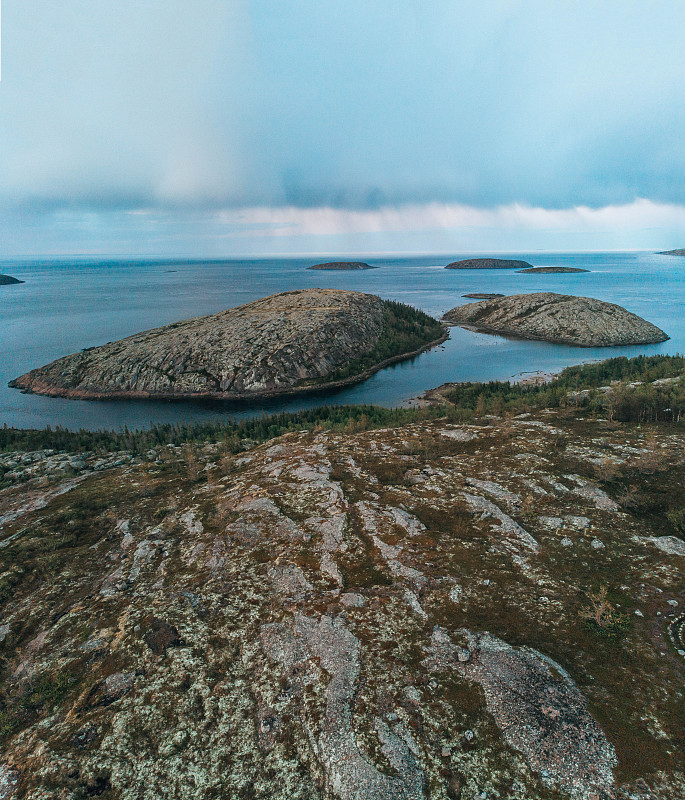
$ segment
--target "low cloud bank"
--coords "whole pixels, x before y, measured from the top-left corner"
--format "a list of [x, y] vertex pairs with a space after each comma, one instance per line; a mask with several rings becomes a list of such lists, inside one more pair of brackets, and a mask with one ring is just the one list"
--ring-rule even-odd
[[218, 214], [219, 221], [231, 229], [226, 236], [261, 236], [272, 237], [314, 235], [346, 235], [360, 233], [453, 230], [469, 228], [542, 231], [586, 232], [617, 232], [629, 230], [659, 228], [685, 230], [685, 205], [655, 203], [646, 199], [638, 199], [631, 203], [594, 208], [580, 206], [564, 209], [549, 209], [518, 204], [511, 204], [489, 209], [477, 208], [461, 204], [439, 203], [385, 207], [373, 210], [352, 210], [327, 207], [311, 208], [284, 207], [276, 208], [260, 207], [223, 211]]

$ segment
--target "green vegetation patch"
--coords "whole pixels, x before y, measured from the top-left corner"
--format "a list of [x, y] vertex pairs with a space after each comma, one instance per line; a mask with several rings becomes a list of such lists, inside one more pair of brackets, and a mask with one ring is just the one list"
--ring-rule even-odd
[[392, 301], [384, 301], [384, 316], [382, 333], [371, 351], [351, 361], [344, 367], [332, 374], [320, 379], [319, 383], [328, 383], [360, 375], [369, 369], [375, 367], [384, 362], [418, 350], [440, 339], [445, 334], [445, 328], [440, 322], [422, 311], [401, 303]]
[[368, 405], [347, 405], [318, 407], [294, 413], [265, 414], [259, 417], [238, 421], [212, 421], [177, 424], [163, 424], [140, 430], [132, 431], [126, 428], [121, 431], [82, 431], [74, 432], [61, 428], [38, 430], [28, 430], [0, 427], [0, 452], [29, 451], [48, 449], [65, 452], [93, 452], [104, 455], [112, 452], [125, 451], [144, 456], [150, 449], [171, 444], [222, 442], [225, 452], [238, 452], [244, 449], [247, 441], [260, 443], [290, 432], [309, 430], [337, 430], [351, 433], [379, 427], [394, 427], [414, 422], [444, 417], [446, 412], [444, 408], [416, 409], [395, 408], [391, 409]]
[[645, 532], [654, 536], [676, 536], [685, 540], [685, 466], [669, 464], [667, 476], [665, 480], [662, 461], [657, 469], [647, 472], [638, 464], [638, 468], [623, 467], [618, 474], [605, 484], [605, 489], [625, 510], [645, 528]]
[[[619, 357], [600, 362], [565, 368], [553, 381], [540, 385], [514, 384], [508, 382], [462, 383], [444, 393], [445, 399], [460, 409], [473, 411], [477, 415], [508, 412], [519, 413], [545, 408], [573, 406], [608, 415], [611, 419], [627, 422], [665, 421], [680, 422], [685, 414], [685, 356], [640, 356], [633, 358]], [[611, 392], [599, 392], [599, 387], [613, 385]], [[652, 383], [663, 379], [678, 379], [662, 384]]]
[[[520, 413], [544, 408], [573, 407], [591, 412], [609, 413], [617, 421], [651, 421], [680, 422], [685, 414], [685, 356], [641, 356], [631, 359], [620, 357], [601, 362], [567, 368], [551, 382], [538, 386], [497, 382], [459, 384], [444, 394], [450, 405], [427, 408], [386, 408], [369, 405], [323, 406], [292, 413], [268, 414], [238, 421], [223, 420], [157, 425], [142, 430], [100, 431], [70, 431], [60, 427], [41, 430], [12, 429], [6, 425], [0, 428], [0, 452], [50, 450], [79, 453], [90, 452], [102, 455], [122, 451], [144, 456], [150, 450], [170, 444], [198, 444], [220, 441], [226, 453], [242, 451], [248, 442], [260, 443], [290, 432], [308, 430], [330, 430], [350, 433], [382, 427], [393, 427], [440, 418], [457, 423], [467, 422], [482, 414]], [[431, 341], [439, 336], [441, 324], [424, 314], [401, 304], [390, 304], [426, 318], [435, 327], [426, 340]], [[608, 385], [618, 380], [623, 384], [614, 388], [610, 397], [597, 391], [598, 387]], [[569, 392], [580, 392], [588, 389], [587, 398], [569, 399]], [[649, 382], [663, 378], [682, 378], [660, 386]], [[638, 381], [644, 385], [632, 387], [627, 384]]]

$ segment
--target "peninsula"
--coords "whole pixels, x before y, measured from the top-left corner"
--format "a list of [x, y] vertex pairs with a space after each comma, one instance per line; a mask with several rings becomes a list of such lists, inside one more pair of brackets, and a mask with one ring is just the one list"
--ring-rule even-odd
[[665, 342], [669, 338], [662, 330], [638, 316], [617, 305], [590, 298], [550, 293], [533, 293], [515, 295], [492, 300], [486, 300], [454, 308], [444, 315], [443, 320], [482, 332], [587, 347], [598, 347]]
[[442, 324], [420, 311], [367, 294], [340, 290], [312, 289], [276, 294], [217, 314], [178, 322], [69, 355], [17, 378], [9, 386], [38, 394], [81, 399], [164, 399], [209, 398], [235, 400], [275, 396], [339, 387], [362, 380], [385, 365], [415, 355], [448, 337]]
[[368, 264], [364, 262], [344, 261], [338, 261], [336, 262], [328, 262], [318, 264], [308, 267], [309, 270], [352, 271], [376, 269], [377, 267]]
[[476, 258], [452, 262], [445, 267], [445, 269], [519, 269], [530, 268], [533, 266], [527, 262], [520, 260], [513, 260], [490, 258]]
[[685, 256], [685, 249], [673, 249], [675, 250], [667, 251], [663, 251], [656, 254], [664, 255], [681, 256]]
[[20, 280], [9, 275], [0, 274], [0, 285], [12, 285], [24, 283], [24, 281]]

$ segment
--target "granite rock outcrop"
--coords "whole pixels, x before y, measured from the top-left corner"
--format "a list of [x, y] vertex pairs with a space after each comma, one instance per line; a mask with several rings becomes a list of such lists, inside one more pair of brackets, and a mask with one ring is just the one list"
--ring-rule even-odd
[[[16, 378], [10, 385], [37, 394], [84, 399], [131, 398], [198, 398], [239, 399], [274, 396], [322, 388], [336, 383], [335, 375], [360, 357], [373, 354], [374, 348], [387, 332], [394, 305], [375, 296], [351, 291], [315, 289], [276, 294], [217, 314], [181, 321], [70, 355]], [[410, 308], [414, 337], [408, 347], [415, 349], [428, 346], [444, 335], [432, 318]], [[393, 352], [380, 363], [365, 364], [359, 374], [347, 375], [343, 384], [361, 380], [383, 364], [404, 357], [404, 353]], [[426, 338], [420, 338], [425, 324]]]
[[498, 299], [481, 301], [454, 308], [444, 315], [443, 320], [482, 332], [587, 347], [597, 347], [657, 343], [665, 341], [669, 338], [660, 328], [619, 306], [596, 299], [551, 293], [533, 293], [513, 295]]

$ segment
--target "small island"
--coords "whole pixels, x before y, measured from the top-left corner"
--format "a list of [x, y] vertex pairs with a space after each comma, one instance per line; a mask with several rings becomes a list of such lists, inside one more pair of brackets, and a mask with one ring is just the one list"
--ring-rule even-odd
[[586, 347], [599, 347], [657, 343], [665, 341], [669, 338], [663, 331], [651, 323], [617, 305], [591, 298], [549, 293], [533, 293], [514, 295], [492, 300], [486, 300], [454, 308], [444, 315], [443, 320], [480, 332]]
[[0, 274], [0, 285], [12, 285], [21, 284], [25, 282], [9, 275]]
[[518, 273], [537, 274], [586, 273], [591, 271], [587, 269], [568, 267], [552, 266], [547, 267], [534, 267], [517, 270]]
[[682, 257], [685, 256], [685, 249], [673, 249], [675, 250], [658, 252], [657, 254], [661, 255], [680, 256]]
[[527, 262], [520, 260], [513, 260], [490, 258], [472, 258], [453, 262], [447, 265], [444, 269], [519, 269], [530, 268], [533, 266]]
[[476, 292], [474, 293], [468, 293], [461, 296], [464, 298], [474, 299], [481, 300], [487, 300], [494, 299], [500, 297], [504, 297], [505, 295], [498, 293], [480, 293]]
[[307, 268], [310, 270], [350, 271], [367, 270], [378, 268], [364, 262], [342, 261], [335, 262], [329, 262], [317, 264]]
[[35, 394], [80, 399], [198, 399], [247, 400], [339, 388], [364, 380], [384, 366], [411, 357], [445, 340], [449, 335], [443, 324], [417, 309], [368, 294], [344, 290], [312, 289], [276, 294], [217, 314], [181, 321], [69, 355], [15, 379], [8, 385]]

